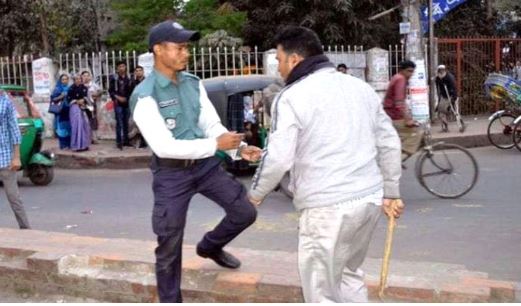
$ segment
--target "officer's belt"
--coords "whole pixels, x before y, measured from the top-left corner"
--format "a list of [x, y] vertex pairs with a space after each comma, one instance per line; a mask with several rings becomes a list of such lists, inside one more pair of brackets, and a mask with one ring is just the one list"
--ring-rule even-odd
[[154, 167], [173, 168], [188, 168], [208, 160], [210, 158], [200, 159], [179, 159], [159, 158], [157, 155], [153, 154], [152, 159], [152, 166]]

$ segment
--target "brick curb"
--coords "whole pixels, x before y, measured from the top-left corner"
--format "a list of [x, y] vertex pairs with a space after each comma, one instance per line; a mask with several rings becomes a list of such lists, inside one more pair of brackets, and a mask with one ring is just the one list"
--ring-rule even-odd
[[[0, 229], [0, 282], [6, 289], [41, 294], [61, 294], [110, 302], [157, 302], [157, 296], [154, 272], [154, 242], [122, 239], [110, 239], [78, 236], [71, 234]], [[183, 279], [182, 287], [186, 301], [201, 302], [302, 302], [301, 288], [296, 273], [279, 273], [281, 257], [293, 257], [293, 253], [266, 252], [244, 249], [232, 249], [245, 261], [244, 266], [252, 267], [254, 263], [261, 263], [264, 269], [256, 267], [256, 271], [244, 269], [233, 271], [220, 268], [209, 261], [195, 256], [194, 246], [184, 246]], [[409, 276], [390, 276], [385, 300], [413, 302], [512, 302], [519, 298], [519, 284], [512, 282], [489, 280], [486, 274], [466, 271], [453, 271], [454, 276], [441, 283]], [[366, 279], [371, 300], [377, 300], [378, 279], [373, 275], [369, 275]]]
[[66, 169], [135, 169], [148, 168], [150, 163], [151, 153], [133, 153], [125, 155], [101, 154], [78, 153], [67, 151], [53, 150], [56, 158], [56, 167]]

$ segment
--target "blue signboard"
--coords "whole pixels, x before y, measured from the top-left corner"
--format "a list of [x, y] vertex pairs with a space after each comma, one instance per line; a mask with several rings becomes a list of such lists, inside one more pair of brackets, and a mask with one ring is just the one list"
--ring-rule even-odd
[[[468, 0], [433, 0], [433, 15], [434, 23], [444, 18], [447, 13], [461, 4]], [[422, 29], [424, 34], [428, 32], [429, 24], [429, 10], [428, 6], [423, 6], [421, 10], [421, 17]]]

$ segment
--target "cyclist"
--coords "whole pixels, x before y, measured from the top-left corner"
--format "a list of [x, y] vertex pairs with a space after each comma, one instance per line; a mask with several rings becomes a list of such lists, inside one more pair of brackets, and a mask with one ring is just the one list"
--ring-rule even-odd
[[406, 60], [399, 63], [399, 72], [392, 77], [387, 90], [384, 100], [384, 109], [393, 122], [393, 125], [398, 133], [402, 143], [402, 160], [405, 160], [416, 152], [420, 146], [423, 135], [419, 128], [419, 124], [413, 120], [411, 112], [406, 102], [408, 87], [408, 81], [412, 76], [416, 67], [415, 63], [409, 60]]

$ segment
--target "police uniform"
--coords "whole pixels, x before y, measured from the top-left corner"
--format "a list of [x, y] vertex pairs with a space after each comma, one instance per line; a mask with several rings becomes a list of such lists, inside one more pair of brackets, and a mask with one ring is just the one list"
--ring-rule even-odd
[[[158, 245], [155, 251], [157, 284], [160, 302], [182, 302], [180, 289], [182, 244], [187, 211], [191, 199], [197, 192], [215, 202], [225, 210], [226, 215], [218, 225], [204, 236], [197, 246], [197, 252], [200, 256], [207, 257], [226, 267], [237, 268], [241, 263], [222, 248], [256, 220], [256, 208], [248, 201], [246, 189], [237, 181], [220, 167], [220, 160], [214, 156], [217, 148], [217, 137], [228, 131], [222, 124], [198, 77], [185, 72], [178, 72], [176, 84], [155, 68], [148, 77], [135, 88], [130, 100], [130, 105], [134, 120], [153, 152], [152, 163], [154, 203], [152, 218], [153, 231], [158, 237]], [[149, 39], [151, 48], [158, 41], [184, 42], [194, 37], [193, 32], [185, 30], [179, 25], [168, 20], [152, 28]], [[235, 157], [237, 150], [227, 152]]]

